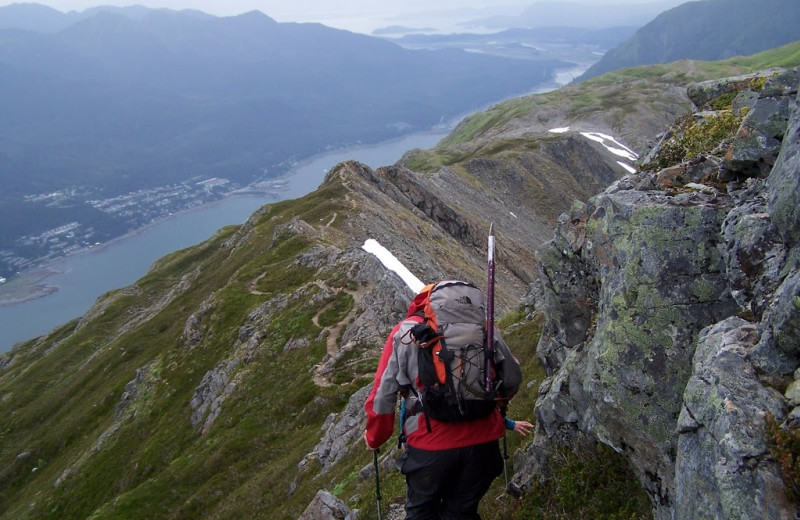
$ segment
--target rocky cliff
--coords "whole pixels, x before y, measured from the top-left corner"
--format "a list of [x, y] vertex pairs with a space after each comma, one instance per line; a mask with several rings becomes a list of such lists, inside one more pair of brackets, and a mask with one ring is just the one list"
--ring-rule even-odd
[[[651, 498], [655, 519], [795, 519], [795, 507], [788, 500], [778, 463], [770, 453], [766, 422], [769, 415], [793, 425], [800, 417], [797, 394], [800, 359], [800, 272], [798, 238], [800, 223], [800, 112], [797, 108], [799, 70], [774, 70], [758, 75], [697, 84], [688, 91], [698, 110], [663, 136], [637, 173], [625, 176], [596, 197], [562, 215], [554, 239], [538, 252], [538, 280], [530, 296], [547, 320], [536, 352], [549, 374], [538, 390], [536, 440], [526, 449], [525, 468], [515, 475], [514, 484], [521, 493], [547, 471], [546, 449], [554, 444], [594, 441], [608, 445], [627, 459]], [[728, 118], [735, 123], [733, 135], [694, 151], [688, 144], [712, 132]], [[666, 156], [675, 157], [676, 147], [681, 149], [678, 163], [656, 168]]]

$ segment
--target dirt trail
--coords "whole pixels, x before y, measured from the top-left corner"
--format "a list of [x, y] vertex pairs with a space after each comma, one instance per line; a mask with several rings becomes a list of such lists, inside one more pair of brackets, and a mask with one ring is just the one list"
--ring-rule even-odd
[[251, 281], [247, 284], [247, 289], [249, 293], [256, 295], [264, 295], [265, 293], [261, 291], [256, 290], [255, 287], [260, 280], [265, 276], [266, 276], [267, 272], [264, 272]]
[[[334, 355], [338, 350], [337, 339], [341, 331], [357, 311], [356, 304], [368, 292], [368, 288], [364, 287], [354, 291], [353, 290], [341, 289], [352, 296], [354, 301], [354, 305], [346, 316], [335, 325], [331, 327], [327, 327], [328, 331], [327, 346], [326, 350], [329, 355]], [[322, 307], [312, 319], [313, 323], [319, 327], [318, 317], [326, 309]], [[331, 289], [318, 280], [317, 285], [321, 287]]]
[[[368, 286], [353, 290], [331, 287], [319, 280], [315, 280], [313, 283], [323, 290], [334, 292], [343, 291], [352, 296], [354, 304], [346, 316], [333, 326], [324, 327], [327, 333], [326, 348], [326, 353], [332, 357], [338, 353], [340, 345], [338, 343], [339, 337], [343, 329], [358, 312], [358, 304], [362, 299], [372, 288]], [[264, 295], [265, 293], [255, 288], [260, 280], [269, 273], [265, 272], [248, 282], [247, 287], [248, 292], [255, 295]], [[319, 373], [324, 364], [321, 364], [316, 367], [313, 379], [318, 386], [330, 386], [330, 383], [326, 377]], [[312, 317], [312, 321], [317, 327], [321, 327], [319, 321], [319, 316], [326, 310], [328, 306], [324, 306]]]

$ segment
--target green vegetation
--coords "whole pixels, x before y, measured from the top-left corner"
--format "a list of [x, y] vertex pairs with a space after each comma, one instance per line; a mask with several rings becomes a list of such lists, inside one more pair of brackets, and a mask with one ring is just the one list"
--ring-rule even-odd
[[481, 135], [487, 130], [499, 127], [513, 119], [528, 114], [538, 103], [536, 96], [525, 96], [503, 102], [488, 109], [465, 118], [442, 142], [442, 146], [451, 146], [473, 140], [476, 136]]
[[787, 423], [780, 423], [772, 414], [767, 413], [765, 417], [767, 438], [770, 442], [769, 449], [770, 456], [779, 464], [786, 489], [787, 496], [793, 504], [800, 506], [800, 427]]
[[658, 155], [653, 162], [653, 169], [666, 168], [703, 153], [709, 153], [716, 149], [724, 148], [721, 143], [729, 142], [734, 138], [743, 118], [728, 110], [719, 113], [712, 117], [706, 118], [698, 122], [693, 120], [691, 116], [684, 116], [675, 125], [675, 134], [663, 143]]
[[497, 139], [473, 142], [452, 146], [446, 144], [444, 139], [436, 148], [425, 150], [415, 150], [409, 153], [406, 159], [406, 167], [416, 172], [432, 172], [443, 166], [450, 166], [462, 164], [475, 157], [501, 157], [505, 155], [512, 156], [515, 152], [537, 149], [540, 145], [539, 141], [527, 139]]
[[[55, 332], [47, 343], [22, 349], [0, 379], [0, 516], [6, 518], [205, 518], [256, 517], [258, 511], [269, 511], [265, 518], [296, 518], [322, 483], [309, 479], [298, 483], [294, 501], [286, 501], [287, 475], [295, 476], [298, 461], [319, 441], [319, 426], [332, 411], [338, 411], [357, 387], [346, 384], [328, 389], [315, 387], [310, 374], [325, 354], [325, 344], [315, 341], [321, 330], [312, 320], [320, 310], [329, 323], [348, 313], [353, 297], [343, 292], [332, 300], [311, 303], [319, 289], [297, 290], [315, 277], [312, 269], [292, 263], [310, 244], [291, 228], [294, 204], [274, 204], [250, 230], [247, 246], [231, 250], [222, 246], [242, 228], [227, 227], [206, 243], [163, 257], [135, 287], [107, 293], [84, 326], [76, 331], [74, 323]], [[221, 416], [201, 435], [204, 413], [193, 426], [190, 403], [205, 373], [227, 365], [237, 368]], [[238, 343], [241, 325], [247, 324], [254, 309], [274, 295], [294, 295], [261, 326], [260, 342], [248, 351]], [[308, 216], [323, 207], [339, 212], [335, 186], [314, 193], [297, 205]], [[213, 294], [213, 302], [199, 322], [200, 342], [189, 348], [182, 338], [187, 317]], [[306, 347], [284, 351], [285, 344], [300, 337], [310, 341]], [[294, 274], [270, 277], [268, 283], [248, 285], [265, 272]], [[268, 289], [269, 294], [259, 294], [257, 288]], [[26, 383], [19, 384], [22, 370]]]
[[354, 301], [352, 295], [344, 292], [339, 292], [334, 301], [319, 314], [318, 318], [318, 322], [321, 327], [333, 326], [343, 320], [349, 313], [353, 307]]
[[531, 489], [514, 519], [538, 520], [588, 518], [599, 520], [643, 520], [652, 518], [651, 504], [647, 495], [635, 479], [624, 458], [602, 444], [595, 445], [587, 444], [573, 449], [563, 448], [549, 457], [550, 469], [553, 473], [553, 477], [542, 482], [534, 479]]
[[762, 70], [774, 67], [794, 68], [800, 64], [800, 40], [786, 45], [748, 56], [738, 56], [725, 60], [709, 62], [696, 62], [701, 64], [707, 79], [713, 79]]

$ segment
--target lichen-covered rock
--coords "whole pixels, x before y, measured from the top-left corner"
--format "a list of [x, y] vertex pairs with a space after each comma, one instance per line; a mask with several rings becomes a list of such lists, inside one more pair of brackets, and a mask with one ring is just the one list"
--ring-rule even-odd
[[[567, 424], [588, 432], [620, 451], [626, 451], [652, 495], [668, 502], [671, 491], [674, 436], [682, 393], [688, 379], [694, 348], [693, 340], [702, 328], [736, 312], [737, 308], [727, 288], [723, 259], [719, 252], [720, 228], [728, 209], [713, 196], [697, 192], [670, 197], [662, 192], [621, 189], [622, 184], [591, 200], [585, 209], [585, 218], [571, 218], [574, 233], [584, 227], [586, 235], [581, 239], [567, 239], [562, 232], [540, 256], [547, 287], [545, 305], [549, 318], [538, 351], [549, 367], [559, 367], [551, 378], [549, 391], [537, 403], [537, 417], [547, 436], [556, 436]], [[583, 243], [581, 249], [568, 249], [568, 243]]]
[[203, 330], [203, 320], [216, 309], [216, 302], [215, 297], [212, 293], [210, 297], [203, 301], [198, 311], [190, 315], [187, 319], [180, 339], [185, 343], [188, 348], [193, 348], [199, 344], [202, 340], [204, 335]]
[[232, 375], [241, 362], [238, 358], [234, 358], [229, 361], [222, 361], [216, 367], [205, 374], [194, 392], [190, 402], [190, 406], [192, 410], [191, 417], [192, 426], [197, 427], [202, 424], [201, 432], [206, 433], [219, 414], [222, 403], [227, 396], [231, 394], [235, 386], [231, 381]]
[[750, 74], [726, 78], [709, 80], [691, 85], [687, 90], [687, 95], [696, 107], [703, 107], [709, 102], [726, 93], [743, 91], [751, 87], [758, 78], [774, 74], [777, 69], [771, 69]]
[[[800, 114], [794, 99], [800, 77], [797, 70], [771, 75], [755, 104], [749, 124], [780, 143], [780, 154], [772, 161], [776, 149], [759, 145], [756, 162], [770, 167], [753, 178], [735, 174], [724, 188], [712, 171], [726, 167], [715, 160], [692, 159], [672, 169], [627, 175], [594, 198], [561, 216], [555, 238], [537, 253], [539, 278], [531, 293], [546, 319], [537, 352], [548, 373], [536, 404], [537, 430], [531, 448], [523, 453], [511, 488], [523, 493], [534, 478], [547, 478], [546, 455], [554, 443], [572, 442], [584, 436], [606, 443], [627, 459], [652, 501], [654, 519], [794, 518], [794, 506], [789, 504], [778, 465], [768, 454], [764, 418], [767, 411], [780, 420], [800, 421], [798, 379], [800, 356]], [[689, 94], [701, 106], [725, 91], [747, 90], [756, 76], [700, 86]], [[771, 113], [767, 108], [780, 106], [787, 110]]]
[[[316, 474], [323, 474], [333, 465], [347, 455], [352, 447], [360, 441], [366, 426], [366, 417], [363, 407], [372, 385], [370, 385], [362, 388], [351, 396], [344, 411], [338, 414], [330, 414], [323, 427], [323, 434], [320, 441], [311, 452], [306, 455], [299, 465], [298, 477], [311, 470]], [[295, 487], [296, 481], [291, 487]]]
[[715, 518], [762, 519], [793, 519], [792, 507], [787, 501], [778, 467], [767, 456], [768, 442], [764, 437], [764, 416], [768, 412], [777, 417], [784, 416], [784, 400], [776, 390], [761, 384], [748, 355], [758, 341], [759, 334], [756, 326], [740, 318], [731, 318], [705, 329], [700, 336], [694, 358], [694, 371], [686, 387], [678, 427], [678, 448], [675, 467], [675, 517], [684, 520]]
[[766, 177], [774, 165], [782, 144], [783, 137], [786, 132], [790, 116], [796, 105], [797, 85], [800, 80], [797, 70], [789, 70], [770, 78], [766, 83], [754, 106], [747, 113], [726, 157], [725, 169], [750, 177]]
[[724, 255], [728, 279], [732, 295], [743, 311], [750, 312], [759, 321], [768, 307], [770, 295], [774, 292], [780, 282], [780, 271], [785, 262], [787, 250], [768, 211], [763, 181], [753, 181], [753, 186], [737, 194], [737, 205], [732, 208], [725, 219], [722, 229], [725, 240], [721, 247]]
[[768, 179], [770, 190], [769, 206], [772, 217], [786, 242], [796, 244], [800, 241], [800, 178], [797, 174], [800, 169], [800, 146], [796, 143], [800, 142], [800, 111], [795, 111], [791, 119], [786, 133], [783, 139], [782, 149], [774, 167]]
[[783, 352], [793, 356], [800, 356], [800, 271], [796, 264], [792, 273], [786, 277], [782, 285], [778, 288], [770, 311], [765, 320], [767, 326], [771, 329], [774, 342]]

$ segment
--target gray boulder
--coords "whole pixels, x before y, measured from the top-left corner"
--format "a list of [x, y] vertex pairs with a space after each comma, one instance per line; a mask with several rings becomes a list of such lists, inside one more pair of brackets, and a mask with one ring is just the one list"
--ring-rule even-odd
[[764, 436], [764, 416], [768, 412], [777, 417], [784, 417], [784, 399], [780, 393], [760, 382], [755, 368], [749, 360], [749, 353], [755, 348], [759, 335], [756, 326], [739, 318], [730, 318], [708, 328], [701, 333], [694, 359], [694, 370], [685, 391], [678, 427], [678, 448], [675, 467], [675, 518], [688, 519], [722, 518], [753, 519], [794, 519], [793, 509], [786, 499], [780, 472], [767, 453], [768, 443]]
[[753, 177], [766, 177], [774, 165], [782, 144], [783, 137], [786, 132], [790, 116], [796, 105], [797, 85], [800, 80], [800, 73], [796, 70], [789, 70], [776, 75], [768, 79], [752, 109], [748, 111], [726, 158], [725, 169], [732, 171], [736, 171], [743, 175]]
[[319, 490], [309, 505], [297, 520], [357, 520], [357, 512], [352, 511], [344, 502], [325, 490]]

